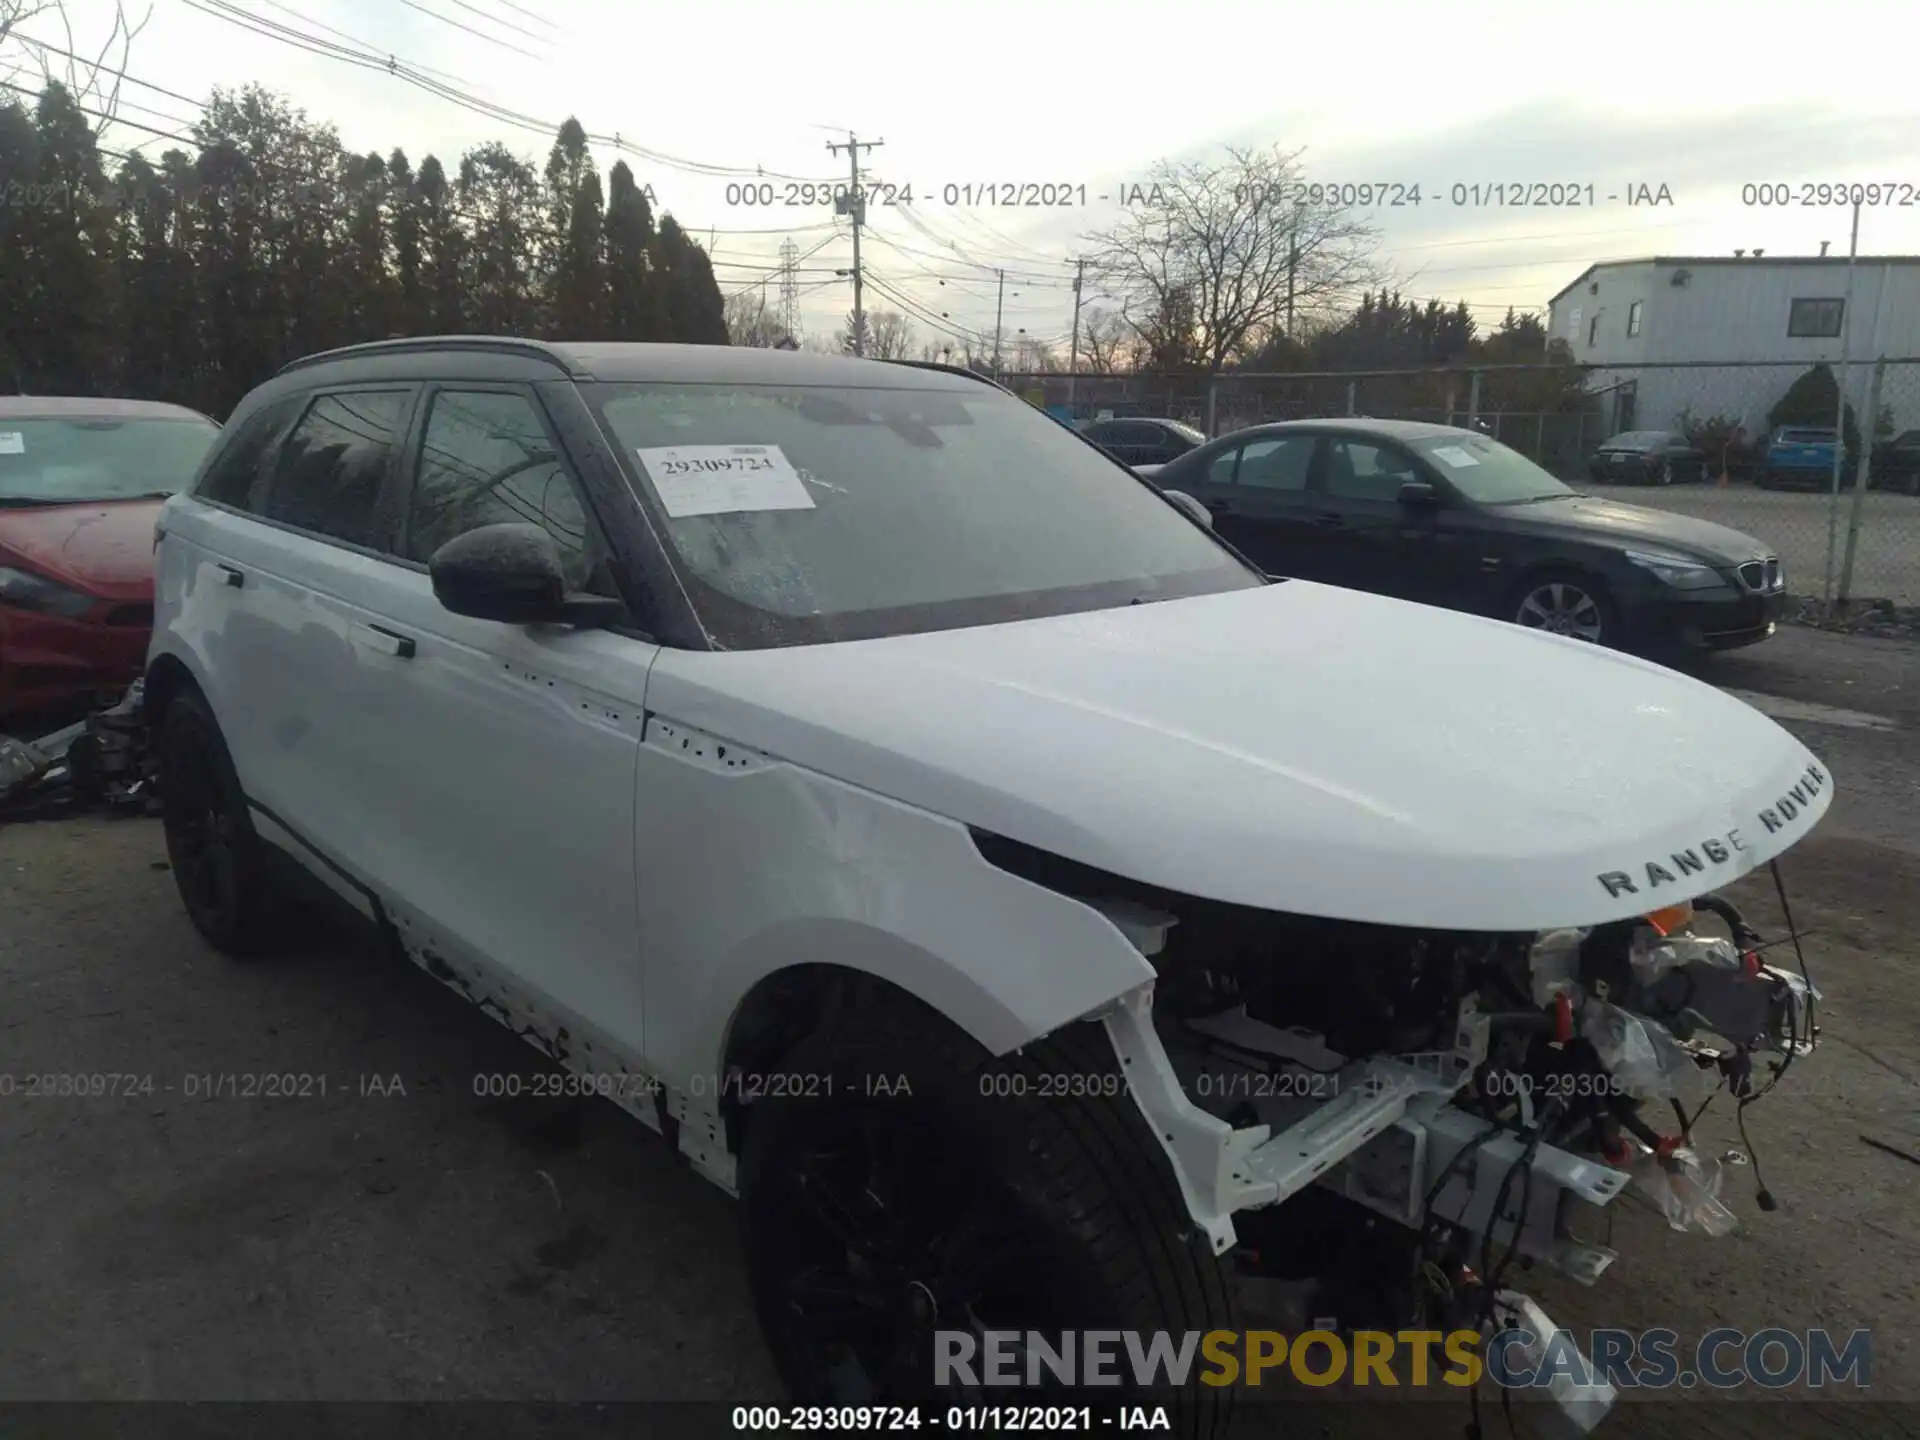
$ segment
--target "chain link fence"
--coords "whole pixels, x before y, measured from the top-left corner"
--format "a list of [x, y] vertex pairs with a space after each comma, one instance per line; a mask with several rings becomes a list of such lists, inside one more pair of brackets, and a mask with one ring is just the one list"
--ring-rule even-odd
[[[1920, 605], [1920, 358], [1887, 358], [1831, 368], [1828, 381], [1810, 377], [1806, 362], [1687, 363], [1602, 367], [1550, 364], [1340, 372], [1185, 374], [1008, 374], [1001, 382], [1071, 424], [1131, 416], [1178, 419], [1213, 435], [1274, 421], [1344, 416], [1412, 420], [1484, 430], [1570, 483], [1632, 501], [1718, 523], [1760, 538], [1778, 549], [1797, 597]], [[1699, 452], [1698, 475], [1682, 464], [1676, 484], [1615, 484], [1594, 461], [1605, 440], [1631, 431], [1672, 431]], [[1840, 386], [1848, 398], [1847, 438], [1838, 489], [1830, 460], [1835, 447], [1769, 447], [1784, 427], [1835, 430]]]

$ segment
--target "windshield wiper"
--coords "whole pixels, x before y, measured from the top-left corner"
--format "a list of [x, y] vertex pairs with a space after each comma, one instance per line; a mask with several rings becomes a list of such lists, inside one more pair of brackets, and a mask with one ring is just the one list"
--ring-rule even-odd
[[1542, 494], [1504, 503], [1511, 505], [1525, 505], [1569, 498], [1584, 498], [1584, 492], [1567, 491], [1555, 493]]

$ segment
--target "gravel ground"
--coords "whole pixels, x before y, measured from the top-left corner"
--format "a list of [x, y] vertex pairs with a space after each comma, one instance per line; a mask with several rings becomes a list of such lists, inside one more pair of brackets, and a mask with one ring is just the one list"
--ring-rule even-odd
[[[481, 1098], [476, 1076], [551, 1074], [537, 1054], [357, 933], [316, 932], [297, 955], [241, 966], [210, 953], [183, 917], [154, 822], [86, 819], [0, 830], [0, 1073], [121, 1075], [118, 1098], [0, 1097], [0, 1400], [774, 1400], [778, 1391], [747, 1304], [732, 1207], [609, 1104]], [[1621, 1213], [1612, 1240], [1624, 1257], [1595, 1291], [1544, 1284], [1539, 1291], [1566, 1323], [1671, 1327], [1691, 1337], [1717, 1325], [1872, 1328], [1878, 1399], [1920, 1401], [1920, 1246], [1911, 1220], [1920, 1170], [1860, 1142], [1860, 1134], [1920, 1154], [1920, 683], [1920, 647], [1799, 631], [1715, 663], [1707, 678], [1815, 718], [1788, 719], [1833, 769], [1835, 811], [1784, 865], [1815, 976], [1827, 995], [1821, 1051], [1751, 1115], [1749, 1128], [1780, 1211], [1762, 1215], [1736, 1169], [1743, 1234], [1718, 1242], [1672, 1234], [1651, 1211]], [[1856, 1405], [1817, 1419], [1811, 1407], [1725, 1402], [1642, 1407], [1620, 1434], [1913, 1434], [1915, 1410]], [[219, 1076], [304, 1076], [305, 1096], [271, 1099], [205, 1094]], [[1397, 1406], [1383, 1433], [1458, 1434], [1462, 1414]], [[1345, 1419], [1283, 1427], [1300, 1435], [1374, 1433], [1368, 1419], [1342, 1406]], [[1769, 926], [1778, 919], [1769, 887], [1749, 878], [1735, 892]], [[494, 1410], [478, 1433], [541, 1432], [537, 1418]], [[1727, 1109], [1702, 1124], [1715, 1152], [1740, 1144]], [[0, 1433], [73, 1433], [50, 1423]]]

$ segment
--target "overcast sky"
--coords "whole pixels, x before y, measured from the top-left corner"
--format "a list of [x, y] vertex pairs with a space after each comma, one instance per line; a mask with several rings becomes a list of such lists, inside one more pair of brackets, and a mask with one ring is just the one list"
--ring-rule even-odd
[[[1760, 246], [1781, 255], [1847, 250], [1849, 210], [1744, 206], [1742, 184], [1877, 180], [1905, 184], [1910, 206], [1863, 212], [1861, 253], [1920, 252], [1920, 131], [1911, 57], [1880, 0], [1832, 0], [1815, 11], [1769, 3], [1416, 4], [1411, 0], [1359, 0], [1313, 8], [1198, 0], [1162, 8], [988, 1], [935, 7], [841, 1], [637, 4], [621, 0], [156, 0], [126, 74], [184, 97], [258, 81], [335, 127], [349, 148], [455, 160], [470, 146], [498, 139], [540, 163], [559, 120], [579, 118], [604, 169], [619, 155], [611, 138], [666, 158], [625, 157], [661, 203], [710, 248], [724, 290], [760, 285], [790, 232], [799, 250], [802, 318], [811, 330], [834, 326], [850, 307], [848, 236], [827, 205], [786, 206], [787, 179], [844, 180], [848, 161], [825, 147], [851, 130], [885, 144], [862, 159], [872, 178], [913, 187], [912, 216], [874, 205], [862, 247], [869, 274], [960, 330], [992, 328], [999, 268], [1006, 269], [1004, 330], [1063, 342], [1071, 320], [1070, 259], [1115, 216], [1113, 196], [1158, 158], [1202, 157], [1229, 143], [1300, 148], [1307, 179], [1420, 185], [1423, 203], [1373, 211], [1383, 251], [1410, 295], [1469, 301], [1488, 325], [1509, 305], [1536, 310], [1594, 260]], [[396, 78], [254, 33], [203, 4], [431, 71], [453, 88], [542, 123], [539, 131], [484, 117]], [[1086, 186], [1088, 204], [1046, 211], [942, 204], [945, 187], [1006, 182]], [[1453, 203], [1453, 188], [1501, 182], [1594, 186], [1593, 207], [1516, 209]], [[194, 107], [157, 90], [128, 84], [121, 113], [129, 121], [182, 132]], [[729, 202], [729, 180], [668, 161], [776, 173], [771, 208]], [[68, 0], [78, 36], [104, 35], [111, 0]], [[125, 128], [109, 142], [158, 155], [168, 140]], [[1668, 189], [1671, 205], [1629, 207], [1628, 191]], [[61, 44], [59, 29], [34, 21], [26, 32]]]

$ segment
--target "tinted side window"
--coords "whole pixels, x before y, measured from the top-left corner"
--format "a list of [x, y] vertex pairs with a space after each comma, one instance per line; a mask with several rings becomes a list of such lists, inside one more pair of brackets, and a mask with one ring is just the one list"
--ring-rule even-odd
[[1242, 486], [1284, 491], [1301, 491], [1305, 489], [1315, 441], [1310, 435], [1249, 441], [1242, 449], [1236, 483]]
[[1401, 487], [1406, 482], [1419, 478], [1410, 461], [1398, 452], [1366, 442], [1335, 440], [1328, 443], [1324, 487], [1329, 495], [1348, 499], [1374, 501], [1396, 501]]
[[555, 538], [571, 590], [606, 589], [603, 576], [590, 582], [599, 547], [591, 544], [589, 519], [574, 477], [554, 450], [534, 405], [526, 396], [509, 392], [441, 391], [432, 400], [410, 502], [404, 551], [407, 557], [425, 564], [439, 547], [462, 533], [493, 523], [537, 524]]
[[382, 484], [407, 411], [408, 394], [389, 390], [328, 394], [316, 398], [281, 450], [264, 514], [269, 519], [369, 548], [378, 544], [377, 510]]
[[305, 397], [287, 396], [259, 410], [234, 433], [225, 437], [195, 493], [202, 498], [244, 510], [257, 510], [269, 472], [265, 461], [298, 417]]

